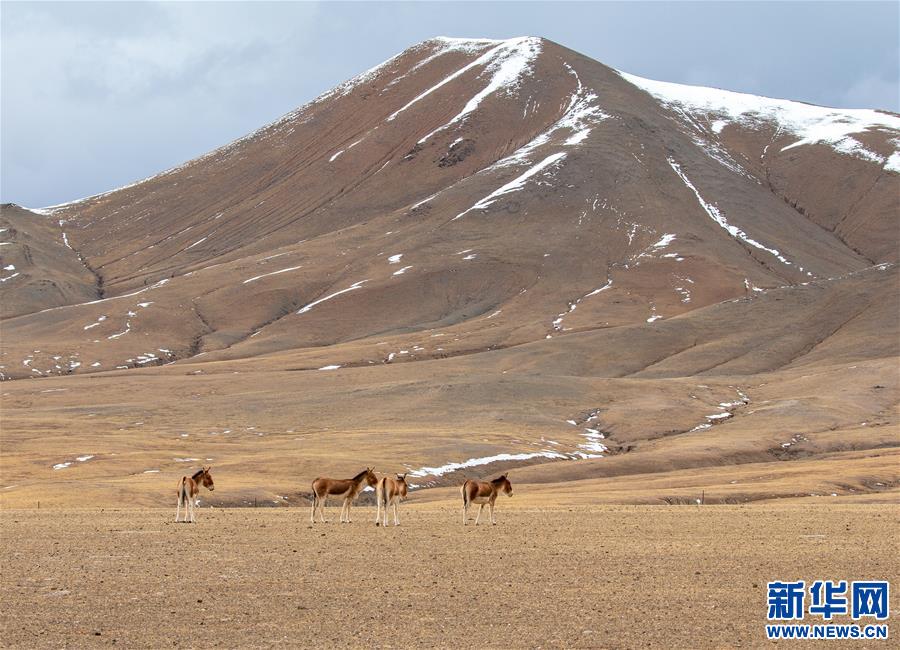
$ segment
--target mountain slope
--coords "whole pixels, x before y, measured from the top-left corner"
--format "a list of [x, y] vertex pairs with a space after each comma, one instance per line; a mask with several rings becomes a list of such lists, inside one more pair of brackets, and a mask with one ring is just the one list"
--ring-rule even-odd
[[[258, 372], [263, 401], [295, 414], [313, 412], [318, 428], [337, 416], [304, 394], [329, 384], [317, 368], [335, 368], [351, 413], [379, 413], [377, 426], [386, 428], [411, 397], [382, 383], [433, 376], [421, 389], [437, 399], [414, 426], [425, 439], [446, 430], [474, 403], [470, 431], [491, 431], [488, 445], [430, 440], [414, 456], [421, 465], [470, 453], [489, 457], [513, 447], [526, 463], [555, 458], [546, 444], [511, 442], [517, 436], [560, 435], [554, 428], [612, 398], [623, 409], [648, 409], [643, 435], [610, 418], [619, 454], [666, 433], [667, 418], [703, 422], [688, 398], [697, 379], [727, 393], [741, 383], [792, 385], [797, 372], [831, 378], [834, 368], [864, 362], [883, 385], [895, 385], [897, 275], [900, 117], [886, 112], [836, 110], [715, 90], [650, 81], [617, 71], [545, 39], [527, 37], [500, 41], [438, 38], [420, 43], [241, 140], [147, 180], [87, 199], [33, 211], [5, 205], [2, 216], [28, 237], [66, 238], [68, 257], [40, 263], [44, 273], [76, 277], [51, 299], [23, 290], [20, 277], [2, 282], [0, 298], [16, 306], [3, 314], [2, 366], [4, 379], [66, 374], [126, 377], [138, 387], [149, 377], [148, 408], [167, 381], [189, 376]], [[216, 383], [211, 390], [254, 412], [259, 402], [244, 389]], [[295, 375], [296, 402], [283, 403], [280, 373]], [[535, 404], [510, 430], [502, 430], [523, 398]], [[581, 432], [569, 437], [569, 454], [585, 454], [586, 443]], [[646, 402], [633, 388], [636, 382], [659, 397]], [[709, 456], [708, 462], [734, 462], [741, 453]], [[415, 435], [396, 439], [407, 453]], [[197, 415], [207, 427], [229, 426]]]
[[0, 282], [5, 289], [9, 284], [9, 289], [3, 292], [2, 318], [8, 318], [46, 308], [87, 301], [102, 296], [102, 285], [93, 271], [71, 247], [60, 225], [56, 221], [40, 218], [36, 220], [34, 214], [17, 206], [5, 206], [0, 217], [0, 266], [3, 270]]
[[[870, 111], [861, 116], [771, 100], [746, 120], [738, 110], [754, 102], [733, 93], [692, 89], [708, 103], [690, 112], [657, 90], [659, 85], [623, 75], [546, 40], [527, 38], [498, 42], [438, 39], [416, 46], [255, 134], [177, 169], [122, 190], [48, 210], [65, 223], [69, 240], [102, 279], [107, 296], [126, 294], [172, 279], [171, 285], [152, 293], [167, 310], [173, 336], [157, 340], [157, 346], [186, 353], [228, 347], [261, 333], [251, 351], [296, 345], [291, 333], [311, 318], [290, 313], [319, 298], [365, 283], [335, 304], [362, 302], [359, 320], [340, 333], [326, 322], [324, 339], [312, 322], [300, 346], [469, 317], [456, 299], [443, 297], [394, 323], [406, 310], [400, 297], [459, 280], [458, 297], [473, 294], [467, 274], [495, 276], [491, 295], [482, 295], [476, 314], [512, 305], [523, 288], [532, 323], [498, 321], [505, 330], [526, 328], [535, 339], [578, 299], [612, 282], [597, 303], [610, 323], [640, 322], [743, 294], [748, 286], [766, 286], [843, 273], [892, 258], [897, 249], [890, 208], [896, 205], [897, 176], [893, 167], [846, 135], [835, 150], [826, 144], [789, 145], [777, 155], [733, 153], [715, 138], [740, 129], [750, 138], [775, 129], [788, 141], [797, 133], [810, 141], [849, 114], [854, 122], [842, 131], [863, 132], [868, 140], [896, 136], [896, 117]], [[807, 158], [823, 148], [843, 178], [848, 164], [859, 169], [843, 217], [801, 206], [806, 177], [786, 184], [782, 157]], [[147, 351], [105, 348], [98, 357], [105, 368]], [[733, 120], [704, 130], [700, 121], [724, 116]], [[142, 318], [139, 326], [154, 336], [160, 325]], [[478, 245], [471, 261], [455, 254]], [[385, 258], [400, 254], [402, 262], [395, 268]], [[85, 318], [100, 318], [104, 308], [94, 308]], [[77, 333], [70, 347], [90, 338]]]

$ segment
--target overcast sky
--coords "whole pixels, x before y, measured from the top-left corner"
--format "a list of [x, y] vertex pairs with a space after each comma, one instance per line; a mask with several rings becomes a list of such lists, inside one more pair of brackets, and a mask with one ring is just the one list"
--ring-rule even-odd
[[20, 3], [3, 1], [0, 5], [2, 48], [0, 198], [35, 208], [94, 194], [148, 176], [222, 145], [271, 121], [331, 87], [419, 41], [437, 35], [502, 38], [524, 35], [542, 35], [619, 69], [650, 78], [712, 86], [839, 107], [871, 107], [899, 111], [898, 74], [900, 3], [869, 3], [685, 3], [473, 3], [311, 3]]

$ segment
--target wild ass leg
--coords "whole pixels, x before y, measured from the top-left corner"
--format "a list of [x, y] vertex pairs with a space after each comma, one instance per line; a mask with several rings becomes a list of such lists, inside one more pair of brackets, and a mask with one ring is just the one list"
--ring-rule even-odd
[[379, 525], [379, 521], [381, 510], [381, 506], [382, 494], [381, 485], [379, 484], [376, 490], [376, 515], [374, 523], [377, 527]]
[[324, 499], [314, 492], [313, 497], [311, 509], [311, 514], [310, 519], [312, 524], [316, 523], [315, 522], [315, 517], [318, 510], [319, 513], [323, 523], [324, 523]]
[[465, 526], [467, 525], [468, 513], [469, 503], [466, 501], [464, 501], [463, 508], [463, 525]]
[[483, 503], [479, 505], [479, 509], [476, 518], [475, 523], [476, 527], [479, 523], [480, 516], [482, 513], [484, 507]]
[[319, 509], [320, 515], [320, 519], [322, 523], [327, 523], [328, 521], [325, 516], [325, 511], [327, 504], [327, 494], [320, 499]]
[[181, 491], [180, 490], [177, 498], [176, 513], [176, 517], [175, 522], [178, 523], [179, 521], [181, 505], [182, 497]]
[[489, 504], [489, 507], [490, 517], [492, 525], [496, 525], [496, 523], [494, 515], [494, 503], [492, 500]]
[[398, 503], [396, 500], [393, 505], [394, 511], [394, 525], [396, 526], [400, 525], [399, 518], [399, 508]]

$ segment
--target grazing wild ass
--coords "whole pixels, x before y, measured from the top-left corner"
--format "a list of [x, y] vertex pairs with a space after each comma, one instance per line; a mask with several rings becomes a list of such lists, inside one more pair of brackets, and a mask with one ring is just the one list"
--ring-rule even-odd
[[315, 523], [316, 508], [320, 510], [321, 522], [326, 523], [324, 511], [328, 495], [343, 497], [343, 504], [339, 521], [350, 523], [350, 508], [352, 501], [356, 499], [365, 486], [375, 487], [378, 482], [373, 469], [367, 468], [351, 479], [335, 479], [319, 477], [312, 482], [312, 490], [313, 496], [312, 500], [311, 523]]
[[176, 512], [176, 523], [178, 522], [182, 505], [185, 509], [184, 522], [188, 522], [188, 515], [190, 523], [195, 522], [194, 513], [195, 501], [199, 492], [201, 484], [212, 492], [214, 489], [213, 479], [210, 473], [211, 467], [207, 466], [197, 471], [191, 476], [183, 476], [178, 489], [178, 496]]
[[399, 502], [406, 499], [408, 492], [408, 485], [406, 482], [406, 473], [403, 474], [397, 474], [395, 479], [386, 476], [381, 478], [376, 489], [376, 501], [377, 505], [375, 521], [375, 525], [379, 526], [379, 516], [383, 507], [383, 526], [387, 527], [388, 509], [393, 506], [394, 524], [395, 526], [399, 525]]
[[480, 515], [486, 503], [489, 507], [491, 523], [496, 524], [494, 517], [494, 505], [498, 496], [503, 493], [510, 497], [513, 493], [512, 486], [505, 473], [499, 477], [489, 482], [470, 480], [465, 481], [461, 488], [461, 493], [463, 500], [463, 524], [467, 525], [469, 505], [473, 503], [480, 505], [474, 524], [478, 526]]

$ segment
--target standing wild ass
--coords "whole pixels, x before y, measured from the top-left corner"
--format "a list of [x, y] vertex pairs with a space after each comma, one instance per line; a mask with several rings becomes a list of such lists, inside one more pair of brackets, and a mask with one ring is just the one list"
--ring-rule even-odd
[[395, 526], [399, 525], [399, 502], [407, 498], [408, 488], [406, 481], [406, 473], [403, 474], [397, 474], [395, 479], [386, 476], [381, 478], [376, 489], [376, 501], [377, 505], [375, 521], [376, 526], [379, 525], [379, 516], [383, 508], [383, 526], [387, 527], [388, 509], [393, 506], [394, 524]]
[[463, 524], [467, 525], [469, 505], [473, 503], [480, 505], [474, 525], [478, 525], [480, 516], [485, 504], [489, 505], [491, 523], [496, 524], [494, 517], [494, 505], [498, 496], [503, 493], [510, 497], [513, 493], [512, 486], [505, 474], [489, 482], [467, 480], [460, 489], [463, 500]]
[[178, 522], [182, 505], [185, 507], [184, 522], [188, 522], [188, 515], [192, 524], [195, 521], [194, 512], [195, 501], [199, 493], [199, 489], [201, 484], [212, 492], [214, 489], [214, 484], [210, 471], [211, 467], [207, 466], [202, 468], [189, 477], [183, 475], [178, 490], [178, 497], [176, 511], [176, 523]]
[[311, 515], [311, 523], [315, 523], [316, 508], [320, 509], [321, 522], [326, 523], [324, 512], [327, 496], [332, 495], [343, 497], [343, 504], [339, 521], [350, 523], [350, 506], [366, 485], [374, 488], [377, 484], [377, 479], [374, 473], [374, 469], [367, 468], [350, 479], [334, 479], [321, 477], [314, 480], [312, 484], [312, 494], [313, 492]]

